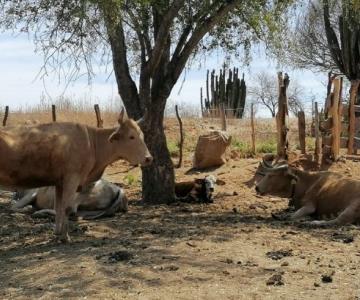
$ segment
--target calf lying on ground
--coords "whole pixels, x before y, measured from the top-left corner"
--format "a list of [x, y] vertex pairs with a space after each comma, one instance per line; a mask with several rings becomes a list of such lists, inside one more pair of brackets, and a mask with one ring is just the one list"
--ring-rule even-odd
[[223, 182], [218, 180], [213, 175], [209, 175], [202, 179], [195, 179], [194, 181], [182, 182], [176, 183], [175, 187], [175, 191], [176, 197], [180, 200], [184, 202], [192, 202], [209, 203], [213, 203], [213, 194], [216, 182]]
[[265, 175], [256, 186], [256, 190], [260, 195], [268, 194], [283, 197], [291, 198], [289, 205], [293, 205], [298, 210], [290, 217], [293, 219], [299, 219], [309, 215], [313, 215], [319, 218], [331, 217], [337, 214], [336, 218], [328, 221], [324, 220], [310, 222], [315, 225], [333, 225], [331, 224], [341, 225], [355, 222], [360, 220], [360, 181], [345, 178], [340, 174], [326, 171], [322, 172], [309, 172], [300, 170], [289, 166], [285, 164], [277, 166], [270, 166], [267, 164], [263, 164], [263, 170], [265, 170]]
[[[101, 179], [90, 185], [81, 192], [77, 193], [75, 197], [75, 202], [79, 205], [74, 210], [75, 215], [84, 219], [96, 219], [96, 218], [113, 216], [118, 211], [126, 212], [128, 209], [128, 201], [122, 189], [116, 185], [105, 180]], [[16, 201], [11, 208], [16, 211], [23, 208], [28, 205], [32, 205], [35, 210], [34, 215], [50, 214], [55, 215], [56, 214], [54, 208], [56, 194], [55, 187], [41, 187], [43, 188], [31, 189], [16, 193]]]

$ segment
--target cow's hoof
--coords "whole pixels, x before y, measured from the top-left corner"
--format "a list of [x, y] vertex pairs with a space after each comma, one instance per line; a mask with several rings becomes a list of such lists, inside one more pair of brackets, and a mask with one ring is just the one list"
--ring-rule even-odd
[[63, 244], [70, 243], [71, 241], [70, 236], [67, 234], [63, 235], [55, 235], [55, 239], [54, 237], [55, 242], [59, 244]]

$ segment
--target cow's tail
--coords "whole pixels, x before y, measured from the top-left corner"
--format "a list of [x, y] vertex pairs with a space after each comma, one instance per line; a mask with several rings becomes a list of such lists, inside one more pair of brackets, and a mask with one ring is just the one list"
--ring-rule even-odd
[[13, 201], [12, 206], [12, 210], [17, 211], [23, 208], [28, 205], [32, 205], [36, 199], [37, 195], [36, 191], [35, 191], [30, 193], [30, 192], [26, 194], [21, 198], [17, 201]]
[[119, 189], [108, 207], [101, 211], [85, 212], [81, 212], [82, 214], [82, 218], [86, 220], [92, 220], [105, 217], [110, 217], [114, 216], [116, 212], [120, 211], [125, 212], [127, 212], [128, 208], [128, 201], [122, 189]]

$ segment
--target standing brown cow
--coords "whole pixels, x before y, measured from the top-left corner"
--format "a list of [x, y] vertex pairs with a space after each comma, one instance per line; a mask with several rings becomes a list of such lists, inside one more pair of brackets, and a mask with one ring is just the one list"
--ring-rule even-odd
[[118, 119], [119, 127], [112, 129], [100, 129], [76, 123], [56, 123], [36, 125], [27, 127], [9, 127], [0, 130], [0, 186], [5, 189], [13, 190], [17, 188], [25, 189], [46, 186], [56, 186], [56, 201], [55, 205], [56, 217], [55, 234], [63, 241], [68, 240], [68, 217], [77, 205], [74, 201], [76, 192], [81, 191], [83, 186], [100, 179], [107, 165], [122, 158], [134, 165], [140, 164], [145, 166], [151, 163], [153, 159], [144, 141], [143, 133], [135, 121], [126, 117], [123, 108]]

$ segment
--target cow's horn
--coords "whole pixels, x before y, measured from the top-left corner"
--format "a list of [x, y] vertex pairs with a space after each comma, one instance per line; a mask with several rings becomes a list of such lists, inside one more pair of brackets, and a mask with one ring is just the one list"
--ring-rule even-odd
[[136, 121], [139, 126], [141, 126], [144, 122], [144, 117], [141, 118]]
[[263, 160], [262, 160], [264, 165], [268, 168], [273, 168], [273, 165], [271, 164], [263, 158]]
[[270, 168], [265, 165], [266, 164], [261, 163], [262, 167], [267, 171], [270, 172], [282, 170], [287, 170], [289, 166], [287, 164], [275, 167], [271, 166]]

